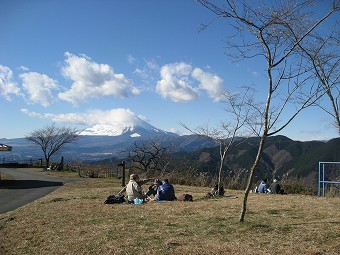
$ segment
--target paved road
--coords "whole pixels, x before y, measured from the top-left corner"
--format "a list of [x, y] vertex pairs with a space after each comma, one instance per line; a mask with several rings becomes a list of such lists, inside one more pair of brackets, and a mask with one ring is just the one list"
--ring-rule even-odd
[[14, 210], [35, 200], [45, 196], [61, 186], [65, 183], [75, 181], [78, 179], [72, 179], [50, 176], [45, 173], [41, 172], [37, 172], [36, 170], [27, 168], [0, 168], [0, 174], [10, 177], [10, 180], [4, 180], [0, 182], [0, 214], [3, 213]]

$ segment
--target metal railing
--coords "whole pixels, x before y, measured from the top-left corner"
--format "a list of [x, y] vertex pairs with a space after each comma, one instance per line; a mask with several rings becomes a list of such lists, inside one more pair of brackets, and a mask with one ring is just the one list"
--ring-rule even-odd
[[318, 196], [325, 196], [325, 188], [326, 184], [340, 184], [340, 182], [339, 181], [325, 180], [326, 170], [327, 172], [326, 165], [340, 165], [340, 162], [319, 162], [319, 172], [318, 189]]

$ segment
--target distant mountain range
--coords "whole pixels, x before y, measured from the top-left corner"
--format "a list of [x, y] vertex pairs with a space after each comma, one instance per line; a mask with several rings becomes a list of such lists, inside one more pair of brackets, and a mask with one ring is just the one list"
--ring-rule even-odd
[[[192, 151], [203, 148], [215, 146], [215, 142], [197, 137], [192, 135], [180, 136], [174, 133], [164, 131], [156, 128], [145, 122], [138, 122], [142, 125], [116, 125], [114, 131], [111, 132], [111, 135], [87, 135], [93, 131], [92, 134], [101, 133], [109, 134], [109, 127], [100, 127], [96, 126], [90, 129], [86, 129], [75, 143], [66, 145], [63, 149], [52, 157], [52, 160], [58, 161], [63, 155], [65, 162], [92, 162], [113, 157], [124, 157], [126, 153], [123, 151], [132, 146], [135, 142], [142, 143], [150, 139], [163, 143], [171, 144], [176, 151]], [[0, 138], [0, 143], [12, 146], [12, 151], [0, 153], [0, 158], [4, 162], [13, 162], [26, 163], [32, 161], [37, 161], [43, 157], [41, 149], [37, 146], [24, 138], [18, 138], [12, 139]]]
[[[318, 168], [319, 162], [340, 162], [340, 138], [335, 138], [326, 142], [322, 141], [310, 141], [306, 142], [294, 141], [284, 136], [274, 136], [267, 138], [261, 161], [256, 172], [255, 181], [260, 180], [266, 177], [270, 179], [274, 178], [287, 179], [292, 177], [299, 178], [310, 178], [314, 183], [318, 176]], [[224, 172], [227, 178], [236, 178], [246, 180], [245, 176], [254, 162], [257, 153], [259, 142], [259, 138], [250, 138], [237, 145], [232, 147], [225, 160], [224, 167]], [[219, 151], [219, 147], [209, 147], [185, 154], [186, 159], [196, 163], [196, 167], [213, 176], [218, 174]], [[340, 164], [331, 166], [333, 169], [328, 169], [327, 174], [329, 178], [340, 181]], [[179, 160], [184, 156], [177, 153], [177, 160]]]
[[[218, 143], [192, 135], [180, 136], [174, 133], [163, 131], [138, 118], [134, 120], [126, 122], [127, 124], [118, 123], [114, 126], [95, 126], [83, 131], [76, 143], [67, 145], [57, 154], [52, 157], [52, 161], [59, 161], [62, 155], [65, 162], [94, 162], [112, 158], [124, 158], [126, 149], [132, 146], [135, 142], [142, 143], [150, 139], [166, 144], [172, 144], [173, 159], [180, 160], [184, 158], [192, 161], [201, 172], [205, 172], [210, 175], [216, 175], [218, 170], [219, 154]], [[283, 136], [276, 136], [267, 138], [261, 162], [258, 169], [256, 179], [260, 179], [264, 177], [282, 177], [286, 176], [306, 177], [317, 174], [318, 161], [340, 161], [340, 138], [336, 138], [329, 141], [315, 141], [303, 142], [295, 141]], [[250, 138], [231, 149], [225, 161], [225, 171], [228, 177], [242, 177], [251, 166], [255, 158], [260, 138]], [[40, 148], [23, 138], [9, 139], [1, 138], [0, 143], [12, 146], [12, 151], [0, 151], [0, 163], [25, 163], [39, 161], [43, 156]], [[95, 134], [108, 134], [106, 135], [93, 135]]]

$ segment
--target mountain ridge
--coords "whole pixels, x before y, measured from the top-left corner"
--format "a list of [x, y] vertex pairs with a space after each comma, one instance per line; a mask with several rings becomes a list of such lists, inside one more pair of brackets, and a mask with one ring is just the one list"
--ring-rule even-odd
[[[340, 138], [334, 138], [326, 142], [322, 141], [310, 141], [306, 142], [296, 141], [284, 136], [280, 135], [279, 136], [267, 137], [261, 160], [257, 168], [254, 180], [257, 181], [266, 178], [270, 180], [274, 178], [284, 179], [291, 178], [304, 178], [313, 180], [313, 183], [317, 181], [318, 168], [319, 162], [340, 162]], [[242, 143], [238, 146], [232, 146], [224, 162], [224, 172], [227, 179], [233, 179], [246, 180], [246, 175], [254, 162], [257, 153], [259, 138], [248, 138], [245, 143]], [[184, 156], [192, 162], [198, 162], [197, 168], [211, 176], [216, 176], [218, 173], [219, 151], [219, 147], [212, 147], [198, 150]], [[340, 181], [340, 167], [333, 167], [331, 174]], [[181, 155], [177, 155], [176, 160], [181, 160]]]
[[[90, 163], [116, 162], [126, 158], [126, 149], [131, 148], [136, 142], [143, 143], [153, 139], [162, 144], [171, 144], [173, 161], [169, 167], [175, 170], [177, 162], [189, 162], [197, 171], [212, 177], [218, 175], [219, 157], [219, 147], [216, 142], [193, 135], [182, 135], [147, 132], [145, 136], [131, 137], [131, 133], [128, 132], [119, 136], [80, 136], [76, 143], [67, 145], [64, 149], [52, 157], [52, 161], [59, 161], [62, 155], [65, 163], [79, 162]], [[303, 178], [310, 181], [311, 185], [316, 186], [318, 170], [318, 162], [340, 162], [340, 138], [335, 138], [328, 141], [309, 141], [305, 142], [295, 141], [287, 137], [280, 135], [267, 138], [260, 163], [256, 172], [255, 183], [264, 178], [272, 179], [277, 178], [283, 180], [289, 178]], [[223, 172], [226, 180], [238, 180], [241, 186], [246, 179], [247, 172], [251, 167], [257, 154], [258, 145], [260, 140], [258, 137], [251, 137], [238, 145], [232, 146], [225, 159]], [[11, 145], [13, 151], [0, 153], [4, 163], [15, 162], [22, 163], [35, 162], [42, 158], [41, 149], [23, 138], [14, 139], [0, 139], [0, 143]], [[333, 178], [340, 178], [340, 170], [338, 166], [331, 171]]]

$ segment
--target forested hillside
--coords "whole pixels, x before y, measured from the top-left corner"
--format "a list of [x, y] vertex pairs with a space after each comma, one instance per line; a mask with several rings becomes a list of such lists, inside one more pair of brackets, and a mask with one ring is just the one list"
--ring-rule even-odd
[[[295, 141], [283, 136], [275, 136], [267, 139], [261, 162], [256, 172], [255, 182], [265, 178], [271, 179], [278, 178], [281, 180], [286, 180], [290, 178], [309, 179], [313, 182], [317, 181], [318, 168], [319, 162], [340, 162], [340, 138], [333, 139], [327, 142], [317, 141], [313, 141], [305, 142]], [[247, 172], [253, 163], [256, 156], [259, 138], [250, 138], [232, 147], [226, 158], [224, 165], [224, 178], [238, 182], [239, 185], [245, 182]], [[209, 177], [217, 176], [218, 172], [219, 154], [219, 147], [201, 149], [191, 153], [178, 153], [174, 155], [174, 162], [178, 162], [182, 160], [191, 161], [192, 165], [201, 172], [206, 173]], [[332, 175], [340, 176], [340, 169], [335, 169], [336, 173]]]

